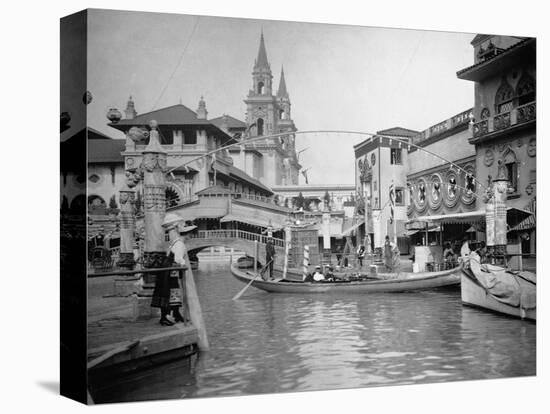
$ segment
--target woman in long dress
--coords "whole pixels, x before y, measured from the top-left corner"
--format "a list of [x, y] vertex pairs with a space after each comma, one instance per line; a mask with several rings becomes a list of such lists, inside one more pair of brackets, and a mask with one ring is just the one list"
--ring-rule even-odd
[[[164, 326], [170, 326], [175, 323], [168, 319], [168, 316], [171, 312], [175, 322], [181, 322], [185, 323], [188, 319], [183, 317], [178, 309], [183, 306], [184, 312], [187, 315], [185, 296], [182, 288], [183, 282], [180, 286], [181, 271], [169, 271], [159, 272], [156, 277], [151, 306], [160, 308], [161, 312], [161, 317], [159, 323]], [[185, 245], [183, 239], [180, 235], [178, 226], [183, 220], [178, 216], [174, 214], [168, 213], [163, 223], [163, 227], [169, 234], [170, 243], [166, 255], [164, 262], [163, 267], [182, 266], [186, 265], [185, 256]], [[187, 226], [181, 229], [183, 232], [192, 230], [196, 226]]]

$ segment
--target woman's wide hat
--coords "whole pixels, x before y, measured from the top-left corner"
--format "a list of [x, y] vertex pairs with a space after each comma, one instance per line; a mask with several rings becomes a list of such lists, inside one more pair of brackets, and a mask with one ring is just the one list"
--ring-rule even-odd
[[185, 233], [193, 230], [198, 226], [192, 225], [190, 221], [185, 221], [182, 217], [174, 213], [167, 213], [163, 221], [162, 226], [167, 230], [173, 228], [177, 226], [180, 233]]

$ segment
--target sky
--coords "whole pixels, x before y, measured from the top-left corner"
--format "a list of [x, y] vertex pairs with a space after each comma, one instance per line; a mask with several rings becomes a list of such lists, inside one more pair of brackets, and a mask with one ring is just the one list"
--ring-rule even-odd
[[[281, 66], [284, 66], [285, 77], [292, 106], [292, 117], [298, 130], [346, 130], [372, 132], [396, 126], [417, 130], [423, 130], [473, 106], [474, 98], [473, 83], [457, 79], [455, 72], [473, 64], [473, 49], [470, 43], [475, 34], [350, 26], [136, 12], [90, 10], [88, 25], [88, 89], [94, 98], [88, 107], [88, 125], [114, 138], [123, 138], [122, 134], [107, 125], [106, 112], [114, 106], [123, 112], [129, 96], [133, 97], [137, 112], [142, 113], [180, 103], [196, 111], [200, 97], [204, 95], [210, 119], [226, 113], [243, 121], [246, 107], [243, 101], [252, 85], [252, 68], [259, 48], [260, 32], [264, 33], [266, 48], [273, 75], [274, 92], [278, 88]], [[353, 146], [365, 139], [358, 136], [342, 134], [297, 135], [297, 149], [309, 148], [299, 158], [312, 184], [350, 184], [354, 183]], [[74, 131], [68, 130], [65, 135], [70, 136]]]

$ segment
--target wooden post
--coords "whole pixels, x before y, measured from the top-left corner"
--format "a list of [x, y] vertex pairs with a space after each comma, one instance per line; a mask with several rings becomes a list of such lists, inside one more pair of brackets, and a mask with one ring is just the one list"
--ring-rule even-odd
[[197, 329], [199, 338], [198, 343], [199, 349], [204, 351], [209, 349], [209, 344], [207, 336], [207, 333], [203, 317], [199, 299], [194, 280], [194, 276], [188, 254], [187, 249], [185, 249], [185, 258], [188, 268], [185, 274], [185, 279], [187, 299], [191, 321], [195, 328]]

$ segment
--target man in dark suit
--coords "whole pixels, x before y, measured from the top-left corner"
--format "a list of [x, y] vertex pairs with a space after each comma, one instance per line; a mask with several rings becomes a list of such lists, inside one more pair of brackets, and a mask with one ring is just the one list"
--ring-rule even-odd
[[273, 279], [273, 264], [275, 256], [275, 249], [273, 245], [272, 240], [271, 238], [268, 238], [266, 245], [266, 269], [264, 269], [269, 271], [269, 279]]

